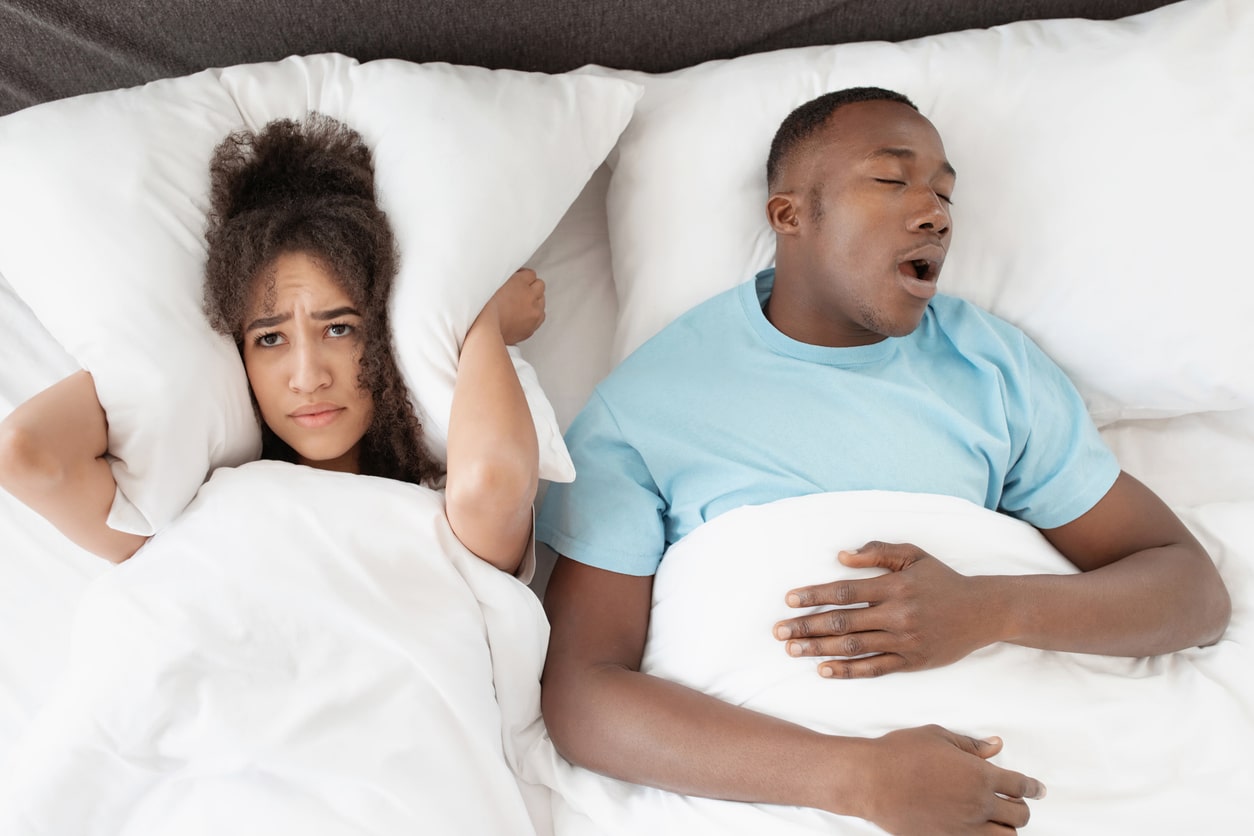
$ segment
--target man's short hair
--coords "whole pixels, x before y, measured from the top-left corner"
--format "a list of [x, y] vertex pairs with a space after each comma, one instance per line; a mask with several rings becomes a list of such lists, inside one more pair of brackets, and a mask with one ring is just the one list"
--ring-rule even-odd
[[918, 111], [917, 107], [905, 95], [879, 87], [854, 87], [824, 94], [796, 108], [783, 120], [772, 141], [766, 164], [766, 170], [768, 187], [773, 190], [776, 184], [776, 178], [787, 159], [801, 144], [823, 126], [826, 121], [836, 110], [845, 105], [869, 101], [890, 101], [904, 104]]

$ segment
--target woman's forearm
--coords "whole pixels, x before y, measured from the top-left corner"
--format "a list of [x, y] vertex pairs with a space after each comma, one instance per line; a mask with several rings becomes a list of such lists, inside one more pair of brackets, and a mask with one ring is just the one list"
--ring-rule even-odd
[[22, 404], [0, 424], [0, 486], [48, 520], [70, 540], [89, 551], [115, 563], [128, 559], [148, 538], [113, 530], [106, 523], [117, 489], [109, 464], [104, 457], [107, 446], [107, 422], [89, 373], [80, 370]]
[[515, 571], [529, 539], [533, 505], [538, 481], [538, 444], [530, 411], [505, 343], [495, 308], [489, 305], [474, 322], [463, 343], [450, 418], [446, 495], [448, 520], [459, 538], [472, 552], [506, 571]]

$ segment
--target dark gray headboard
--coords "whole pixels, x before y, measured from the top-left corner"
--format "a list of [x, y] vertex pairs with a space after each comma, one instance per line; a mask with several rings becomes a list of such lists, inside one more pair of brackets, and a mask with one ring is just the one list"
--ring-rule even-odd
[[875, 40], [903, 40], [939, 32], [991, 26], [1019, 19], [1073, 17], [1112, 19], [1166, 5], [1164, 0], [745, 0], [272, 0], [0, 0], [0, 115], [43, 101], [241, 63], [275, 60], [291, 55], [337, 51], [364, 60], [387, 57], [561, 73], [588, 63], [655, 72], [671, 70], [709, 60], [796, 46]]

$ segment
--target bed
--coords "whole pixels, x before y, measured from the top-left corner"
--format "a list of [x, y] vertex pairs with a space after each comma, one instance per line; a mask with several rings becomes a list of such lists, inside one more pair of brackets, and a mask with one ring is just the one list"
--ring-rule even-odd
[[[230, 348], [193, 334], [203, 200], [197, 166], [225, 130], [315, 108], [350, 119], [376, 148], [382, 198], [405, 252], [423, 251], [427, 267], [399, 277], [397, 309], [439, 301], [397, 328], [398, 354], [430, 426], [438, 431], [461, 334], [493, 285], [524, 263], [548, 282], [548, 320], [517, 352], [551, 479], [572, 478], [560, 434], [613, 365], [681, 312], [772, 263], [773, 245], [761, 213], [761, 165], [770, 134], [789, 108], [827, 89], [871, 82], [903, 90], [938, 126], [962, 179], [947, 288], [1018, 324], [1070, 373], [1120, 463], [1175, 508], [1216, 560], [1233, 597], [1232, 624], [1220, 644], [1159, 659], [1115, 660], [998, 647], [945, 671], [911, 675], [846, 693], [843, 712], [830, 710], [831, 687], [763, 641], [783, 590], [831, 568], [829, 552], [861, 538], [910, 539], [969, 556], [963, 571], [1067, 571], [1021, 525], [936, 496], [816, 496], [724, 516], [683, 543], [657, 587], [647, 663], [654, 672], [821, 729], [869, 734], [917, 722], [914, 688], [928, 692], [931, 721], [1003, 735], [1007, 767], [1047, 772], [1051, 796], [1035, 805], [1030, 832], [1239, 832], [1254, 825], [1245, 797], [1254, 777], [1254, 332], [1249, 328], [1243, 196], [1254, 183], [1253, 10], [1241, 0], [1027, 0], [1017, 3], [671, 3], [408, 5], [374, 0], [300, 6], [116, 2], [100, 5], [0, 2], [0, 414], [80, 366], [92, 369], [125, 419], [134, 501], [114, 504], [118, 524], [155, 530], [170, 544], [116, 570], [68, 544], [40, 518], [0, 491], [0, 824], [19, 834], [260, 832], [873, 833], [873, 826], [810, 811], [686, 798], [618, 783], [566, 765], [548, 742], [537, 707], [547, 629], [539, 603], [554, 555], [542, 547], [530, 587], [483, 569], [441, 526], [437, 495], [303, 476], [251, 458], [250, 410]], [[717, 594], [694, 604], [677, 593], [715, 551], [737, 554]], [[247, 557], [274, 518], [287, 512], [299, 541], [270, 540], [265, 562]], [[704, 653], [698, 623], [730, 631], [744, 657]], [[468, 193], [440, 218], [408, 183]], [[173, 433], [176, 410], [199, 398], [211, 418]], [[168, 362], [173, 347], [205, 371], [192, 388]], [[756, 554], [787, 532], [785, 558], [759, 566]], [[333, 521], [346, 507], [377, 536]], [[396, 102], [446, 102], [434, 118]], [[228, 519], [237, 539], [203, 549]], [[260, 495], [298, 497], [299, 503], [260, 504]]]

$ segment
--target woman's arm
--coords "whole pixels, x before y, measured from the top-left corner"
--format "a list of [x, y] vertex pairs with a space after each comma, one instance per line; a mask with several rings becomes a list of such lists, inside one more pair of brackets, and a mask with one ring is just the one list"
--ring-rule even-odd
[[485, 306], [467, 333], [461, 352], [450, 417], [446, 490], [446, 515], [455, 534], [471, 552], [507, 572], [515, 572], [531, 539], [532, 507], [538, 484], [538, 444], [531, 414], [506, 347], [528, 338], [544, 320], [544, 284], [532, 270], [522, 269], [512, 275]]
[[107, 447], [107, 422], [90, 374], [80, 370], [19, 405], [0, 425], [0, 486], [45, 518], [76, 544], [116, 564], [128, 559], [148, 538], [113, 530], [106, 525], [117, 487], [108, 462], [103, 458]]

